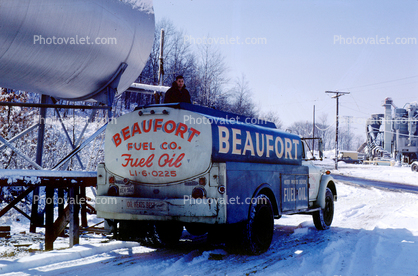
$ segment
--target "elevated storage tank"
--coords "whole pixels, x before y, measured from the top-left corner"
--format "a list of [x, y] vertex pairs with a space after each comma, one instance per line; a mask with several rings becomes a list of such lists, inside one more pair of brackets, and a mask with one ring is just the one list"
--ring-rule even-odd
[[125, 91], [138, 77], [146, 63], [153, 43], [155, 22], [151, 0], [21, 0], [17, 1], [5, 0], [0, 0], [0, 87], [16, 89], [44, 94], [63, 99], [76, 100], [85, 100], [93, 98], [103, 102], [107, 102], [103, 90], [116, 74], [122, 63], [127, 63], [127, 68], [121, 78], [117, 89], [119, 93]]

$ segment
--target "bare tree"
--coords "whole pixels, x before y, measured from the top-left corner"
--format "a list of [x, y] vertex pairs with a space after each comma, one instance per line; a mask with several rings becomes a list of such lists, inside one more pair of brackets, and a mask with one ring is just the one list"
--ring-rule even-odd
[[328, 115], [324, 113], [318, 118], [316, 125], [316, 136], [322, 138], [325, 151], [326, 150], [330, 150], [335, 148], [335, 131], [333, 127], [332, 126], [334, 125], [329, 125], [328, 120]]
[[244, 73], [240, 77], [236, 78], [235, 83], [233, 87], [230, 91], [231, 96], [232, 100], [231, 107], [231, 112], [247, 116], [256, 116], [255, 106], [252, 100], [251, 95], [251, 91], [249, 87], [249, 84]]
[[[161, 29], [164, 29], [164, 47], [163, 51], [164, 55], [164, 65], [163, 63], [164, 73], [163, 84], [169, 86], [171, 85], [177, 75], [184, 75], [187, 84], [191, 80], [190, 76], [195, 71], [195, 58], [191, 50], [190, 45], [184, 42], [184, 31], [176, 29], [172, 22], [167, 19], [163, 19], [156, 24], [156, 28], [154, 34], [154, 41], [151, 53], [146, 65], [141, 74], [137, 80], [142, 83], [153, 84], [158, 84], [159, 60], [160, 51]], [[147, 99], [150, 98], [148, 95]]]
[[196, 102], [201, 105], [211, 107], [215, 107], [218, 109], [224, 110], [227, 102], [227, 96], [224, 90], [224, 86], [227, 84], [228, 80], [226, 76], [226, 66], [224, 61], [225, 59], [217, 48], [210, 44], [203, 44], [198, 47], [197, 69], [199, 73], [198, 80], [199, 78], [196, 96]]
[[261, 113], [259, 116], [259, 118], [275, 123], [277, 129], [283, 129], [283, 123], [280, 118], [277, 112], [271, 111], [269, 111], [265, 113]]
[[295, 122], [288, 128], [290, 129], [292, 133], [299, 135], [303, 137], [312, 137], [312, 122], [306, 121], [298, 121], [300, 122]]

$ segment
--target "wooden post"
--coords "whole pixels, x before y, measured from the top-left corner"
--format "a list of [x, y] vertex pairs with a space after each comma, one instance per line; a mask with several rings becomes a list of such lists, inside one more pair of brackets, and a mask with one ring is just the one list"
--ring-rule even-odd
[[[58, 188], [58, 218], [64, 216], [65, 201], [64, 194], [64, 188]], [[63, 231], [59, 233], [59, 236], [64, 237], [65, 235], [64, 231]]]
[[80, 197], [81, 203], [80, 201], [81, 207], [81, 226], [84, 227], [88, 227], [87, 218], [87, 213], [86, 215], [87, 210], [86, 199], [86, 187], [80, 187]]
[[64, 189], [62, 188], [58, 188], [58, 215], [59, 217], [63, 215], [64, 211], [65, 200], [64, 197]]
[[48, 187], [45, 188], [46, 196], [46, 200], [45, 211], [46, 215], [45, 224], [45, 249], [46, 251], [53, 250], [53, 243], [56, 237], [54, 235], [54, 188]]
[[70, 238], [70, 247], [72, 247], [77, 244], [79, 244], [79, 219], [78, 215], [79, 211], [78, 201], [79, 187], [70, 187], [69, 190], [69, 199], [70, 221], [70, 226], [69, 230]]

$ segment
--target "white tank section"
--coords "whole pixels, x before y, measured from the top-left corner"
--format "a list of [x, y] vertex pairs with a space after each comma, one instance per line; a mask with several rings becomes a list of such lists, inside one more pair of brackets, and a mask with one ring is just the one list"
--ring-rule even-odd
[[125, 62], [128, 66], [121, 78], [117, 89], [119, 93], [125, 91], [138, 77], [146, 63], [153, 43], [155, 23], [151, 0], [70, 0], [22, 0], [16, 1], [0, 0], [0, 87], [16, 89], [44, 94], [63, 99], [78, 100], [85, 100], [93, 98], [103, 102], [107, 102], [102, 91], [115, 75], [121, 64]]
[[106, 167], [110, 172], [123, 178], [142, 183], [157, 184], [171, 183], [196, 177], [208, 171], [211, 165], [212, 143], [212, 132], [210, 124], [201, 124], [204, 120], [203, 115], [191, 111], [162, 107], [154, 107], [150, 109], [144, 109], [127, 114], [117, 118], [107, 126], [105, 140], [105, 161]]

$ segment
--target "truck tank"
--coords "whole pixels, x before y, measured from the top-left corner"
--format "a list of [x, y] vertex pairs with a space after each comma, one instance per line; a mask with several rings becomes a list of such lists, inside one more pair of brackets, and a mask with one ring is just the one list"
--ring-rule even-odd
[[16, 1], [0, 0], [0, 86], [7, 88], [16, 89], [44, 94], [63, 99], [76, 100], [87, 100], [93, 98], [100, 101], [105, 102], [104, 91], [105, 87], [115, 76], [122, 62], [128, 65], [120, 80], [117, 89], [120, 93], [126, 90], [138, 77], [146, 63], [153, 43], [155, 22], [152, 6], [152, 1], [144, 0], [131, 1], [127, 0], [22, 0]]
[[131, 181], [153, 184], [163, 184], [176, 182], [194, 178], [208, 171], [213, 162], [237, 162], [283, 164], [302, 165], [302, 143], [299, 136], [276, 129], [273, 123], [184, 103], [179, 104], [151, 105], [119, 117], [107, 126], [105, 140], [105, 162], [107, 170], [114, 174]]

